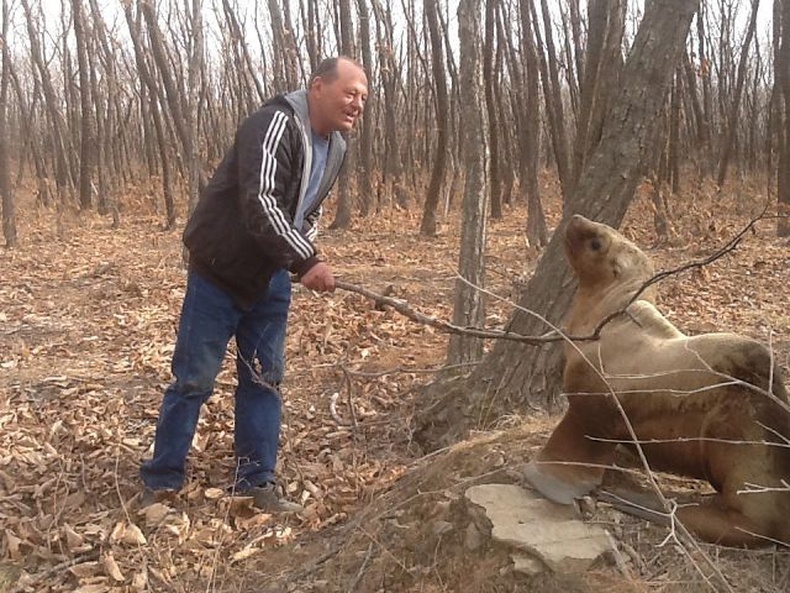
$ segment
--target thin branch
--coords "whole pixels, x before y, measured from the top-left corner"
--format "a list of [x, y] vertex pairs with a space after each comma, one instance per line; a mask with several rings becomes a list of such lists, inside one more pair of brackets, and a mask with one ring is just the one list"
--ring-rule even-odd
[[639, 299], [640, 296], [651, 286], [669, 277], [692, 269], [701, 268], [711, 264], [725, 255], [733, 251], [740, 243], [747, 232], [752, 229], [759, 221], [771, 218], [764, 216], [768, 206], [766, 205], [758, 217], [753, 219], [723, 247], [706, 258], [685, 264], [672, 269], [659, 272], [645, 282], [636, 292], [623, 309], [612, 313], [603, 319], [598, 325], [589, 339], [598, 339], [602, 330], [610, 321], [627, 311], [628, 307]]
[[76, 565], [84, 562], [97, 560], [100, 555], [99, 549], [94, 549], [59, 563], [43, 571], [30, 576], [29, 578], [23, 577], [13, 586], [8, 591], [8, 593], [21, 593], [30, 589], [30, 587], [37, 586], [44, 582], [51, 576], [55, 574], [61, 574], [66, 570]]
[[[560, 335], [554, 330], [540, 336], [527, 336], [507, 330], [501, 330], [458, 326], [446, 321], [420, 313], [403, 300], [383, 295], [357, 285], [336, 279], [336, 287], [351, 292], [359, 294], [374, 301], [376, 308], [390, 307], [402, 315], [418, 323], [432, 327], [446, 333], [471, 336], [482, 339], [501, 339], [538, 345], [568, 340], [577, 342], [598, 340], [604, 327], [614, 319], [626, 312], [628, 307], [635, 302], [651, 286], [671, 276], [690, 270], [707, 266], [734, 250], [742, 240], [746, 233], [760, 221], [772, 218], [765, 215], [765, 208], [758, 217], [752, 220], [722, 248], [704, 259], [687, 263], [672, 269], [659, 272], [646, 281], [635, 293], [623, 309], [613, 312], [602, 320], [591, 334], [586, 336], [576, 336]], [[459, 276], [460, 280], [481, 291], [500, 300], [506, 300], [469, 282], [464, 278]], [[519, 310], [528, 314], [537, 315], [535, 312], [508, 301]]]
[[562, 339], [552, 333], [542, 336], [526, 336], [505, 330], [492, 330], [473, 327], [462, 327], [421, 313], [412, 308], [406, 301], [382, 295], [367, 289], [341, 280], [336, 280], [336, 287], [347, 291], [356, 293], [373, 300], [377, 308], [389, 306], [402, 315], [418, 323], [432, 327], [444, 332], [459, 335], [468, 335], [479, 338], [488, 339], [500, 339], [539, 344], [558, 341]]

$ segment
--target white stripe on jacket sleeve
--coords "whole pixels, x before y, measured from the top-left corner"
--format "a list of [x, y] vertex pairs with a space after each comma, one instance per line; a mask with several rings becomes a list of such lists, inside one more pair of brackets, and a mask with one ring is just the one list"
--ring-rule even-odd
[[295, 252], [305, 260], [315, 254], [312, 245], [291, 225], [278, 205], [273, 193], [276, 188], [276, 174], [278, 163], [276, 159], [276, 151], [285, 129], [287, 121], [287, 117], [284, 113], [277, 111], [274, 115], [264, 138], [262, 146], [262, 154], [259, 183], [258, 199], [266, 216], [277, 235], [282, 236]]

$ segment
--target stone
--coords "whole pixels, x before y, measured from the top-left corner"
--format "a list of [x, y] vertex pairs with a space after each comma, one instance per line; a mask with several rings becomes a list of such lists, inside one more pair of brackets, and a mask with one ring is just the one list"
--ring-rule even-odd
[[[539, 559], [552, 571], [558, 573], [577, 573], [585, 571], [602, 555], [611, 549], [610, 539], [603, 528], [585, 523], [577, 518], [573, 506], [558, 505], [516, 485], [502, 484], [487, 484], [470, 487], [464, 495], [470, 502], [483, 508], [492, 525], [491, 539], [519, 551], [525, 552]], [[527, 569], [534, 572], [534, 566]]]

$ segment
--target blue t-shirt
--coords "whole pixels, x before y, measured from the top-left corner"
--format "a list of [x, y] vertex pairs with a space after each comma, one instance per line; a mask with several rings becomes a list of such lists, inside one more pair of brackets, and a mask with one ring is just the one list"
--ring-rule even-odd
[[298, 210], [295, 217], [294, 224], [297, 229], [301, 229], [305, 217], [311, 210], [315, 204], [320, 183], [326, 168], [329, 143], [329, 138], [319, 135], [312, 131], [312, 164], [308, 186], [300, 208]]

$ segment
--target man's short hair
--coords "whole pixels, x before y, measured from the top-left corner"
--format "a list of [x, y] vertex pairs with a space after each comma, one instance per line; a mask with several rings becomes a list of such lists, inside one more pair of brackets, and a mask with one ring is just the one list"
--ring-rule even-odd
[[342, 54], [340, 56], [325, 58], [320, 62], [312, 73], [309, 80], [309, 86], [312, 86], [313, 82], [319, 78], [320, 78], [325, 82], [330, 83], [338, 77], [338, 64], [341, 59], [349, 62], [364, 70], [363, 66], [356, 60]]

